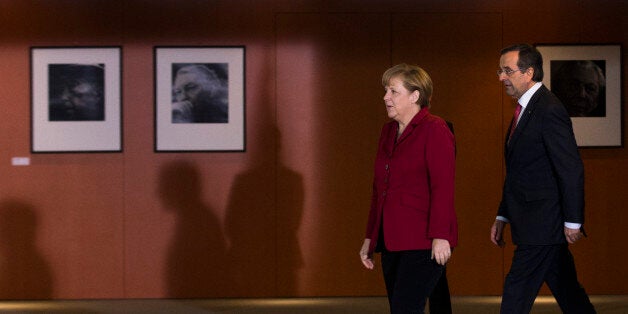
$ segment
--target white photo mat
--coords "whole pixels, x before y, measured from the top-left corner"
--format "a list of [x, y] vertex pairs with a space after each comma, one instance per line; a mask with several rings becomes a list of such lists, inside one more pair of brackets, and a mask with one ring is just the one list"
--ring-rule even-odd
[[[67, 152], [122, 152], [121, 95], [121, 47], [31, 47], [31, 152], [36, 153]], [[104, 68], [103, 94], [104, 100], [104, 119], [100, 121], [52, 121], [49, 116], [51, 108], [49, 67], [55, 65], [98, 65]]]
[[605, 60], [606, 98], [606, 112], [604, 117], [571, 117], [578, 147], [623, 147], [622, 137], [621, 60], [620, 45], [560, 45], [538, 44], [537, 48], [542, 55], [544, 62], [543, 68], [545, 76], [543, 82], [551, 90], [551, 61], [588, 60]]
[[[229, 46], [227, 47], [154, 47], [155, 77], [155, 152], [193, 151], [202, 152], [210, 151], [239, 152], [245, 151], [245, 46]], [[228, 121], [224, 123], [173, 123], [172, 112], [173, 104], [173, 64], [226, 64], [228, 93]]]

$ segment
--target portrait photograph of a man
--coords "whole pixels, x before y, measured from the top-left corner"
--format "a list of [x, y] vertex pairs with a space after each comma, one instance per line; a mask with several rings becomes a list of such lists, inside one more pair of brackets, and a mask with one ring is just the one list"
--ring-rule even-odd
[[114, 46], [92, 47], [74, 47], [52, 46], [50, 47], [31, 47], [31, 133], [31, 151], [37, 153], [62, 152], [120, 152], [122, 148], [122, 73], [121, 47]]
[[228, 123], [228, 63], [172, 63], [173, 82], [172, 87], [172, 123]]
[[245, 151], [245, 46], [154, 46], [155, 104], [155, 152], [206, 151], [223, 151], [236, 152]]
[[102, 121], [105, 119], [104, 112], [104, 80], [105, 64], [48, 64], [49, 82], [49, 121]]
[[536, 46], [542, 55], [544, 60], [543, 67], [544, 73], [543, 84], [549, 88], [562, 104], [570, 117], [578, 147], [597, 147], [601, 148], [622, 146], [622, 133], [621, 68], [621, 46], [616, 44], [537, 44]]
[[565, 106], [568, 112], [571, 117], [602, 117], [606, 116], [606, 94], [605, 89], [606, 85], [605, 70], [606, 65], [604, 60], [573, 60], [565, 61], [555, 60], [551, 62], [551, 82], [552, 90]]

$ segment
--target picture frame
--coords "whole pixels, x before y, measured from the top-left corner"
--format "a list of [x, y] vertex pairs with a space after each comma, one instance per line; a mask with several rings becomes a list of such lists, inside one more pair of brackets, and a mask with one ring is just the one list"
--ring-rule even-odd
[[622, 68], [621, 53], [621, 46], [617, 44], [594, 44], [576, 45], [536, 44], [537, 48], [542, 55], [544, 60], [543, 70], [545, 75], [543, 82], [563, 103], [570, 114], [577, 143], [579, 147], [605, 148], [618, 147], [623, 147], [623, 133], [621, 75]]
[[117, 46], [107, 47], [31, 47], [31, 153], [109, 152], [122, 152], [121, 63], [121, 47]]
[[155, 76], [155, 152], [242, 152], [246, 151], [245, 127], [245, 46], [205, 46], [183, 47], [155, 46], [154, 50]]

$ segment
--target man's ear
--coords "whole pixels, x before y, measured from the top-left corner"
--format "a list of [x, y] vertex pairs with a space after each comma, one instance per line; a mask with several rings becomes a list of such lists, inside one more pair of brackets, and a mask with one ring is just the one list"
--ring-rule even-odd
[[534, 69], [533, 67], [529, 67], [525, 72], [531, 76], [529, 77], [533, 77], [534, 75]]

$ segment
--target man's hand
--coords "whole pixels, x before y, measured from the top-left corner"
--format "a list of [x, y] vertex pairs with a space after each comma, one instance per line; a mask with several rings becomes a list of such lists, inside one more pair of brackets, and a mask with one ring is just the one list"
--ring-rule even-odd
[[504, 247], [505, 246], [505, 242], [503, 239], [503, 233], [505, 222], [500, 220], [496, 219], [492, 227], [491, 228], [491, 241], [496, 245], [500, 247]]
[[577, 241], [581, 239], [584, 235], [580, 230], [581, 229], [572, 229], [565, 227], [564, 228], [564, 233], [568, 243], [573, 244]]
[[172, 123], [186, 123], [193, 122], [193, 116], [192, 111], [194, 106], [191, 102], [187, 101], [180, 102], [176, 102], [172, 104]]

